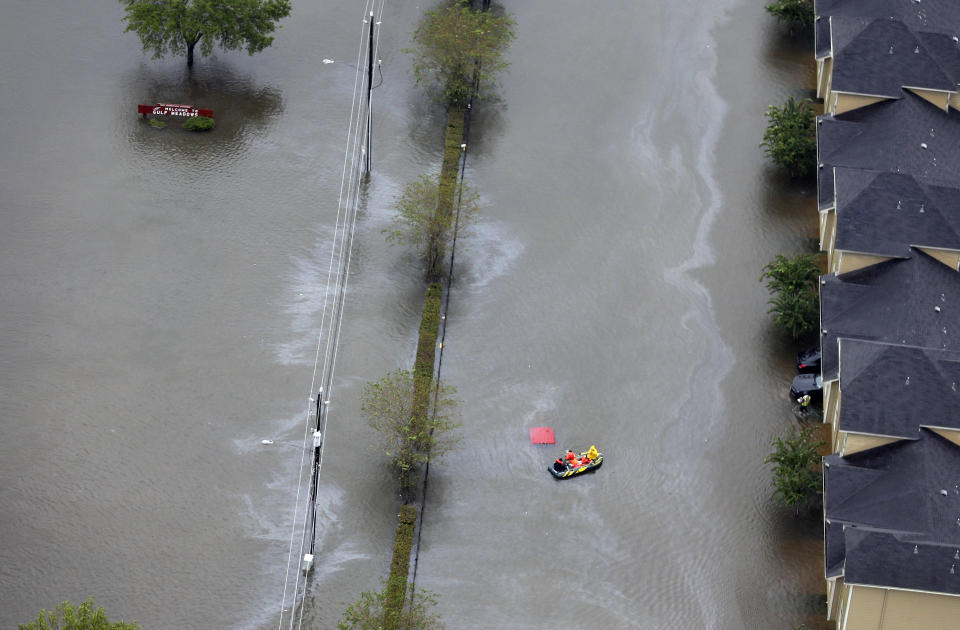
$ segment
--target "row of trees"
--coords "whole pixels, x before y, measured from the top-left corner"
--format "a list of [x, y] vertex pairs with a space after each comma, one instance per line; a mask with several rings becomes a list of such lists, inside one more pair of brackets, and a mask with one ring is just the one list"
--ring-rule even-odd
[[[819, 285], [820, 267], [817, 254], [803, 253], [791, 257], [778, 255], [764, 266], [760, 279], [765, 282], [771, 296], [768, 303], [776, 325], [791, 335], [795, 341], [819, 328]], [[798, 428], [792, 425], [785, 435], [772, 440], [773, 451], [763, 462], [772, 465], [773, 497], [779, 504], [792, 509], [797, 517], [802, 508], [814, 502], [822, 486], [819, 450], [823, 445], [813, 427]], [[811, 99], [797, 100], [791, 97], [780, 107], [769, 105], [767, 112], [768, 124], [761, 145], [770, 159], [794, 178], [808, 178], [816, 173], [817, 146], [816, 141], [816, 114]], [[812, 0], [778, 0], [766, 6], [767, 11], [793, 28], [808, 32], [815, 20]]]
[[[434, 347], [440, 320], [440, 289], [434, 281], [442, 276], [444, 256], [457, 236], [463, 236], [476, 219], [479, 195], [467, 184], [456, 178], [459, 153], [455, 145], [445, 158], [441, 175], [423, 175], [406, 185], [396, 199], [393, 223], [384, 232], [388, 244], [411, 247], [424, 262], [424, 277], [428, 283], [416, 366], [413, 371], [399, 369], [363, 387], [361, 413], [379, 438], [379, 448], [387, 458], [404, 503], [411, 499], [420, 468], [454, 449], [460, 439], [456, 434], [459, 401], [454, 388], [433, 378], [433, 352], [426, 353], [428, 365], [421, 365], [420, 346]], [[492, 83], [495, 74], [507, 66], [502, 54], [514, 35], [514, 21], [508, 16], [485, 11], [473, 11], [467, 0], [447, 1], [426, 13], [413, 35], [414, 47], [406, 51], [413, 56], [415, 81], [427, 88], [454, 113], [470, 104], [478, 87]], [[386, 628], [405, 630], [435, 630], [444, 626], [431, 611], [437, 602], [434, 594], [420, 590], [404, 597], [405, 568], [398, 577], [391, 568], [391, 579], [401, 581], [394, 594], [388, 580], [379, 591], [362, 592], [360, 599], [349, 606], [338, 624], [339, 630], [378, 630]], [[409, 547], [394, 554], [409, 555]], [[454, 168], [448, 168], [448, 156], [452, 159]], [[424, 393], [430, 397], [424, 405]]]

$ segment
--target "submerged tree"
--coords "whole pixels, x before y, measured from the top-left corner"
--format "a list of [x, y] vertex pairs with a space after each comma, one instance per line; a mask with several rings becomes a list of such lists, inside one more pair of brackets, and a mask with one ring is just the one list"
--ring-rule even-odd
[[458, 201], [457, 208], [451, 214], [438, 211], [439, 176], [422, 175], [415, 181], [407, 185], [396, 200], [396, 211], [391, 228], [383, 230], [389, 244], [403, 243], [415, 247], [425, 259], [428, 277], [435, 277], [439, 272], [444, 252], [454, 236], [454, 228], [462, 230], [472, 224], [475, 220], [479, 196], [467, 183], [461, 183], [454, 196]]
[[[400, 611], [391, 615], [387, 610], [387, 588], [385, 587], [379, 591], [362, 593], [360, 599], [349, 606], [338, 623], [338, 630], [381, 630], [387, 627], [398, 630], [441, 630], [445, 627], [431, 611], [437, 605], [437, 599], [433, 593], [421, 589], [411, 593], [407, 604], [401, 607]], [[384, 623], [387, 615], [391, 617], [388, 621], [388, 625]]]
[[776, 438], [773, 442], [774, 452], [767, 456], [763, 462], [774, 464], [773, 475], [774, 497], [780, 505], [794, 509], [795, 515], [799, 515], [800, 508], [807, 505], [822, 487], [822, 476], [819, 466], [821, 457], [817, 449], [825, 443], [815, 440], [813, 427], [808, 427], [798, 432], [796, 427], [791, 427], [786, 436]]
[[804, 29], [813, 25], [815, 20], [815, 14], [812, 0], [777, 0], [771, 4], [766, 5], [766, 10], [780, 21], [788, 24], [792, 29], [796, 27]]
[[815, 172], [817, 150], [816, 139], [816, 118], [811, 99], [804, 99], [798, 102], [791, 96], [781, 108], [772, 105], [768, 107], [767, 116], [770, 122], [765, 132], [760, 146], [765, 148], [766, 155], [772, 159], [774, 163], [786, 169], [792, 177], [803, 177], [811, 175]]
[[778, 254], [775, 259], [764, 266], [760, 281], [766, 280], [767, 288], [773, 295], [768, 303], [776, 325], [787, 331], [796, 339], [805, 332], [816, 329], [819, 321], [819, 301], [818, 282], [820, 271], [815, 254], [798, 254], [792, 259]]
[[515, 36], [514, 29], [515, 23], [511, 17], [490, 11], [473, 11], [468, 0], [447, 1], [426, 13], [413, 35], [414, 48], [405, 50], [413, 55], [415, 80], [420, 83], [431, 76], [438, 81], [445, 101], [451, 106], [464, 107], [473, 95], [475, 77], [482, 84], [491, 82], [496, 74], [508, 65], [502, 55]]
[[290, 14], [291, 8], [290, 0], [118, 0], [124, 5], [126, 26], [125, 32], [134, 31], [140, 38], [144, 51], [152, 51], [154, 58], [161, 58], [167, 54], [186, 54], [188, 67], [193, 65], [195, 48], [199, 43], [201, 56], [209, 55], [216, 44], [224, 50], [246, 49], [251, 55], [264, 49], [272, 44], [276, 22]]
[[458, 443], [460, 439], [452, 432], [461, 425], [453, 420], [459, 403], [454, 397], [456, 391], [453, 387], [435, 383], [430, 409], [420, 411], [414, 403], [414, 376], [411, 371], [399, 369], [375, 382], [366, 383], [362, 395], [362, 412], [369, 426], [379, 433], [379, 446], [390, 460], [403, 496], [406, 501], [413, 486], [413, 475], [419, 466], [444, 455]]
[[19, 630], [140, 630], [139, 624], [135, 621], [129, 623], [122, 621], [112, 623], [108, 620], [102, 607], [95, 608], [93, 597], [77, 606], [73, 606], [70, 602], [64, 602], [59, 605], [56, 612], [43, 610], [35, 621], [25, 624], [18, 624]]

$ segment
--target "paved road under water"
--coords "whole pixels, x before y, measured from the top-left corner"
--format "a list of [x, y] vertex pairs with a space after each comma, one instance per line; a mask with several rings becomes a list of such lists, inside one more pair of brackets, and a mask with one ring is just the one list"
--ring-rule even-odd
[[[483, 218], [458, 258], [443, 372], [464, 399], [464, 449], [432, 469], [417, 584], [440, 594], [440, 611], [451, 628], [540, 628], [587, 617], [595, 627], [747, 629], [817, 623], [819, 612], [818, 524], [793, 520], [770, 503], [765, 456], [770, 439], [791, 421], [785, 396], [792, 348], [769, 325], [759, 267], [776, 253], [801, 249], [814, 230], [811, 191], [781, 179], [758, 150], [766, 107], [813, 84], [810, 47], [787, 38], [759, 7], [743, 2], [564, 2], [510, 2], [519, 30], [498, 97], [479, 106], [466, 174], [483, 195]], [[121, 34], [119, 3], [85, 1], [62, 5], [14, 0], [0, 7], [0, 310], [0, 626], [11, 627], [60, 602], [94, 595], [113, 618], [138, 618], [146, 628], [272, 628], [278, 624], [303, 429], [336, 212], [363, 7], [347, 0], [296, 4], [274, 47], [259, 55], [219, 54], [186, 73], [181, 60], [154, 61], [141, 55], [136, 37]], [[372, 438], [357, 414], [361, 384], [412, 362], [422, 292], [416, 259], [382, 241], [392, 198], [404, 183], [438, 167], [442, 113], [413, 88], [404, 47], [423, 6], [387, 4], [381, 43], [385, 82], [376, 92], [374, 175], [358, 226], [323, 470], [318, 562], [303, 625], [333, 629], [345, 603], [375, 585], [388, 568], [395, 503], [387, 471], [365, 447]], [[553, 425], [563, 447], [597, 444], [609, 458], [598, 474], [557, 484], [544, 470], [556, 451], [527, 444], [528, 426]], [[137, 102], [189, 102], [215, 110], [219, 127], [208, 136], [153, 129], [135, 118]]]

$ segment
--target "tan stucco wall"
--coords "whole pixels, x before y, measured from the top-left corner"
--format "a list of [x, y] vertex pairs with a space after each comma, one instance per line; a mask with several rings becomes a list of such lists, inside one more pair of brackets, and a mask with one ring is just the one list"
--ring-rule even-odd
[[948, 250], [920, 247], [917, 248], [955, 270], [960, 269], [960, 252], [953, 250]]
[[883, 97], [852, 94], [840, 92], [833, 92], [833, 98], [828, 101], [832, 103], [832, 113], [839, 114], [882, 101], [887, 99]]
[[948, 440], [956, 444], [960, 445], [960, 431], [948, 429], [931, 428], [931, 430]]
[[844, 273], [883, 262], [891, 258], [886, 257], [848, 252], [840, 250], [835, 250], [834, 257], [836, 261], [836, 269], [832, 270], [838, 273]]
[[829, 91], [832, 75], [833, 57], [828, 57], [817, 62], [818, 73], [817, 80], [817, 97], [821, 99], [826, 99]]
[[834, 249], [836, 226], [836, 213], [834, 209], [820, 211], [820, 250], [828, 253], [828, 258], [832, 256]]
[[945, 111], [947, 111], [951, 95], [951, 93], [947, 92], [933, 91], [914, 88], [904, 88], [910, 91]]
[[960, 597], [943, 594], [922, 593], [892, 589], [844, 585], [844, 597], [851, 596], [845, 602], [843, 614], [837, 621], [837, 627], [843, 630], [960, 630]]
[[840, 401], [840, 392], [837, 380], [833, 380], [824, 382], [823, 391], [823, 422], [831, 425], [831, 449], [833, 453], [839, 451], [837, 424]]
[[843, 456], [849, 455], [854, 453], [898, 441], [898, 439], [894, 438], [853, 434], [841, 431], [839, 441], [841, 445], [840, 451]]

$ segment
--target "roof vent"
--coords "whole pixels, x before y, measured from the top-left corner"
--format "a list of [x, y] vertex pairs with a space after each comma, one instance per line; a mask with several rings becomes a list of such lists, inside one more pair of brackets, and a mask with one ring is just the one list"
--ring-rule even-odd
[[934, 308], [935, 312], [941, 312], [941, 308], [939, 306], [935, 306]]
[[893, 54], [894, 52], [894, 46], [891, 45], [889, 48], [888, 54]]
[[953, 36], [952, 39], [955, 43], [956, 42], [960, 43], [960, 38], [957, 37], [959, 36]]
[[916, 46], [914, 52], [914, 54], [918, 54], [920, 52], [919, 50], [919, 46]]
[[918, 550], [918, 545], [915, 545], [914, 547], [913, 554], [915, 554], [915, 555], [919, 553]]
[[948, 491], [945, 489], [941, 489], [940, 492], [940, 494], [944, 496], [948, 496]]
[[921, 148], [926, 149], [927, 149], [927, 145], [925, 142], [920, 144]]
[[901, 200], [898, 200], [896, 208], [898, 210], [902, 208]]
[[905, 386], [909, 386], [910, 384], [910, 376], [907, 376], [905, 380]]
[[926, 203], [922, 202], [921, 203], [919, 211], [920, 213], [924, 213], [925, 211], [925, 204]]
[[954, 381], [951, 386], [953, 392], [957, 391], [957, 389], [956, 382]]
[[960, 549], [955, 550], [954, 559], [960, 560]]

